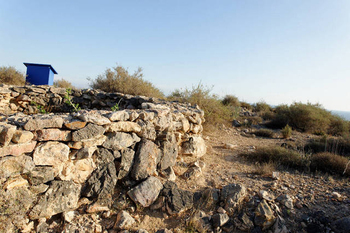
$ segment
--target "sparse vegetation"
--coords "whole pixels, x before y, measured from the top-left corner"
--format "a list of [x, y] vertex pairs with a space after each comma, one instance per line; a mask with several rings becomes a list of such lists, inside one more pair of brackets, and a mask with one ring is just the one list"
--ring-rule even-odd
[[254, 173], [260, 175], [264, 176], [268, 176], [272, 175], [272, 174], [276, 169], [276, 165], [272, 162], [268, 162], [270, 163], [257, 163], [255, 164]]
[[283, 138], [287, 139], [288, 138], [291, 136], [292, 132], [292, 128], [287, 124], [281, 131]]
[[184, 90], [176, 90], [167, 98], [170, 100], [182, 102], [187, 102], [193, 105], [197, 104], [205, 113], [206, 123], [209, 124], [223, 123], [229, 120], [232, 116], [230, 109], [225, 106], [219, 99], [216, 95], [211, 94], [212, 89], [207, 87], [200, 83], [196, 86], [193, 86], [192, 89], [185, 88]]
[[72, 90], [69, 87], [67, 90], [66, 88], [66, 93], [64, 97], [66, 101], [64, 102], [71, 107], [72, 107], [74, 112], [77, 112], [81, 110], [81, 108], [80, 108], [78, 103], [74, 104], [76, 103], [73, 103], [73, 101], [70, 95], [71, 95]]
[[222, 103], [223, 105], [228, 106], [239, 107], [240, 105], [240, 103], [237, 97], [232, 95], [227, 95], [223, 98]]
[[25, 75], [21, 72], [16, 69], [12, 66], [7, 66], [9, 67], [3, 66], [1, 67], [0, 68], [0, 82], [1, 84], [18, 85], [24, 85], [25, 83]]
[[274, 132], [272, 130], [266, 129], [260, 129], [254, 132], [254, 133], [256, 136], [269, 138], [273, 138], [274, 136]]
[[30, 103], [35, 106], [37, 109], [39, 113], [43, 114], [47, 114], [48, 112], [45, 108], [45, 107], [33, 101]]
[[254, 106], [254, 111], [257, 112], [267, 112], [272, 110], [271, 106], [269, 105], [264, 101], [259, 101], [261, 102], [257, 102]]
[[107, 69], [104, 73], [100, 75], [94, 80], [90, 80], [90, 86], [95, 89], [99, 89], [108, 92], [118, 92], [126, 94], [137, 95], [141, 95], [151, 97], [163, 98], [164, 94], [157, 88], [151, 83], [143, 79], [142, 69], [138, 68], [133, 74], [130, 74], [128, 70], [121, 66], [116, 66], [111, 69]]
[[311, 158], [311, 169], [330, 173], [340, 174], [340, 175], [344, 174], [348, 176], [350, 175], [350, 170], [347, 166], [347, 165], [349, 161], [350, 160], [345, 157], [331, 153], [327, 152], [322, 152], [324, 153], [320, 153], [314, 154]]
[[62, 79], [54, 81], [53, 86], [55, 87], [64, 88], [69, 89], [67, 88], [71, 89], [73, 88], [73, 84], [72, 86], [71, 82], [68, 81], [62, 78]]

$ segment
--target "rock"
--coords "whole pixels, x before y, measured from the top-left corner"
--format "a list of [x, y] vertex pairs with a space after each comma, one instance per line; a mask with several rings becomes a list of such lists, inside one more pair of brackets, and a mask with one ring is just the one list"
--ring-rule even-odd
[[143, 182], [129, 191], [127, 193], [131, 199], [135, 202], [140, 204], [144, 207], [149, 207], [157, 198], [159, 194], [163, 187], [163, 186], [159, 179], [155, 178], [157, 177], [150, 177], [148, 178]]
[[115, 223], [114, 228], [121, 229], [127, 229], [131, 227], [132, 225], [136, 223], [134, 219], [132, 218], [130, 214], [125, 211], [122, 211], [118, 213], [116, 222]]
[[62, 170], [64, 162], [68, 160], [69, 152], [69, 148], [68, 146], [64, 144], [59, 142], [50, 141], [45, 143], [41, 144], [35, 148], [33, 155], [33, 158], [35, 165], [48, 166], [52, 166], [54, 167], [56, 172], [58, 173]]
[[76, 118], [78, 118], [83, 121], [85, 122], [89, 122], [98, 125], [104, 125], [109, 124], [112, 122], [107, 118], [105, 117], [100, 115], [98, 112], [94, 111], [80, 111]]
[[157, 135], [156, 136], [156, 131], [154, 126], [150, 121], [146, 121], [146, 122], [140, 119], [136, 120], [137, 121], [135, 122], [141, 126], [141, 132], [138, 133], [138, 136], [142, 137], [140, 138], [145, 138], [151, 140], [155, 140]]
[[233, 126], [236, 127], [240, 127], [241, 125], [241, 124], [238, 120], [234, 120], [232, 123]]
[[0, 195], [0, 210], [1, 214], [0, 216], [4, 215], [11, 218], [12, 219], [16, 217], [17, 216], [25, 216], [26, 213], [32, 205], [36, 198], [34, 194], [25, 186], [20, 186], [18, 187], [1, 190]]
[[191, 179], [195, 179], [199, 177], [202, 173], [202, 169], [198, 166], [191, 166], [191, 167], [187, 169], [188, 170], [184, 172], [182, 176], [185, 180]]
[[160, 175], [170, 181], [175, 181], [176, 179], [177, 178], [173, 168], [172, 167], [168, 167], [168, 168], [162, 171], [160, 171]]
[[113, 112], [108, 116], [109, 120], [114, 122], [115, 121], [125, 121], [129, 120], [129, 114], [126, 110], [123, 110], [119, 111]]
[[45, 166], [46, 167], [35, 167], [32, 171], [28, 173], [26, 177], [30, 183], [30, 184], [35, 186], [38, 185], [45, 183], [46, 183], [49, 181], [54, 180], [55, 175], [54, 168]]
[[98, 199], [99, 204], [107, 206], [111, 205], [112, 197], [114, 190], [115, 186], [117, 182], [117, 178], [115, 166], [114, 162], [110, 162], [102, 167], [102, 168], [93, 172], [91, 176], [86, 182], [81, 195], [86, 197], [90, 197]]
[[43, 184], [39, 184], [41, 185], [32, 186], [30, 187], [30, 191], [34, 194], [40, 194], [46, 192], [49, 187], [49, 185]]
[[137, 133], [141, 132], [141, 126], [138, 124], [134, 122], [122, 121], [118, 121], [120, 122], [115, 122], [108, 125], [107, 132], [132, 132]]
[[239, 218], [234, 218], [234, 222], [236, 227], [241, 230], [244, 231], [250, 232], [254, 227], [254, 223], [253, 222], [250, 218], [246, 213], [242, 213], [237, 217]]
[[184, 211], [193, 207], [193, 193], [192, 193], [188, 191], [182, 190], [177, 187], [177, 184], [171, 181], [167, 181], [164, 185], [164, 188], [161, 195], [165, 197], [165, 205], [167, 212], [171, 215], [179, 213]]
[[20, 187], [24, 186], [28, 186], [28, 182], [25, 178], [24, 180], [21, 176], [13, 176], [15, 177], [11, 177], [4, 183], [3, 187], [5, 190], [9, 190]]
[[205, 142], [202, 137], [198, 136], [191, 136], [188, 141], [185, 141], [182, 145], [182, 149], [181, 153], [184, 155], [189, 155], [199, 158], [206, 154], [206, 147]]
[[212, 217], [213, 226], [216, 228], [216, 227], [220, 227], [224, 225], [229, 220], [229, 216], [227, 214], [223, 213], [216, 213], [218, 214], [214, 214]]
[[235, 209], [241, 204], [247, 193], [246, 188], [246, 187], [240, 184], [229, 184], [231, 185], [224, 186], [221, 193], [220, 199], [225, 203], [224, 206], [225, 210], [230, 214], [233, 214]]
[[[64, 224], [62, 228], [62, 231], [59, 232], [87, 232], [102, 233], [102, 226], [98, 223], [102, 221], [101, 220], [97, 215], [93, 215], [85, 214], [81, 215], [77, 214], [73, 220], [72, 222]], [[56, 228], [57, 226], [55, 227], [50, 227], [52, 230], [52, 228]]]
[[62, 180], [71, 180], [79, 184], [83, 184], [91, 174], [94, 170], [96, 167], [95, 163], [94, 163], [92, 158], [86, 158], [84, 159], [80, 159], [67, 161], [63, 166], [62, 170], [59, 174], [58, 177]]
[[106, 140], [108, 138], [104, 135], [100, 135], [93, 138], [80, 141], [74, 142], [69, 142], [68, 145], [70, 148], [75, 149], [80, 149], [86, 147], [94, 147], [102, 145]]
[[108, 149], [115, 150], [120, 150], [133, 146], [133, 145], [141, 140], [136, 134], [130, 134], [121, 132], [117, 132], [115, 133], [109, 133], [108, 132], [106, 141], [102, 144], [102, 146]]
[[99, 136], [104, 134], [105, 130], [105, 128], [101, 126], [94, 124], [91, 123], [87, 125], [87, 126], [72, 133], [72, 141], [80, 141], [95, 138]]
[[332, 197], [338, 200], [341, 200], [342, 198], [341, 194], [340, 194], [337, 192], [332, 192]]
[[68, 212], [64, 212], [62, 215], [63, 218], [65, 222], [67, 222], [71, 223], [78, 214], [78, 212], [74, 211], [66, 211]]
[[280, 173], [278, 172], [272, 172], [272, 177], [274, 180], [278, 180], [280, 175]]
[[30, 119], [24, 126], [25, 131], [26, 130], [33, 131], [42, 129], [47, 128], [62, 128], [63, 122], [64, 122], [63, 118], [56, 116], [51, 116], [47, 117], [39, 117]]
[[350, 217], [345, 217], [340, 219], [339, 219], [332, 223], [332, 228], [334, 232], [341, 233], [348, 233], [350, 228]]
[[18, 156], [14, 157], [12, 156], [1, 158], [0, 159], [0, 180], [2, 179], [6, 179], [11, 176], [17, 175], [29, 172], [33, 170], [35, 166], [35, 165], [31, 157], [23, 155], [22, 156]]
[[16, 143], [17, 144], [21, 144], [30, 142], [33, 138], [34, 136], [32, 132], [28, 131], [16, 130], [16, 131], [13, 136], [12, 138], [12, 142]]
[[91, 147], [86, 147], [79, 149], [75, 155], [75, 159], [80, 160], [80, 159], [91, 158], [94, 153], [97, 149], [96, 145]]
[[0, 157], [2, 157], [8, 155], [19, 156], [26, 153], [31, 153], [34, 149], [37, 143], [36, 141], [31, 141], [31, 142], [20, 144], [12, 144], [0, 148]]
[[61, 213], [67, 211], [74, 210], [77, 206], [78, 201], [80, 193], [81, 186], [73, 183], [72, 181], [56, 181], [54, 180], [48, 190], [44, 195], [39, 198], [38, 202], [32, 209], [29, 214], [30, 219], [48, 218], [56, 214]]
[[260, 198], [264, 199], [268, 201], [272, 201], [276, 198], [273, 196], [274, 195], [264, 190], [260, 190], [259, 193]]
[[10, 125], [0, 125], [0, 144], [3, 146], [8, 146], [8, 145], [11, 141], [13, 136], [16, 131], [16, 126]]
[[156, 175], [157, 162], [158, 162], [160, 155], [160, 151], [157, 146], [156, 144], [149, 140], [142, 140], [138, 147], [135, 157], [135, 161], [132, 170], [131, 176], [136, 180], [141, 180], [147, 178], [147, 177], [152, 175]]
[[289, 196], [291, 195], [285, 194], [284, 195], [280, 195], [276, 200], [287, 207], [289, 209], [293, 209], [293, 199]]
[[109, 163], [113, 161], [114, 161], [115, 157], [111, 151], [105, 148], [98, 148], [95, 152], [93, 156], [95, 163], [98, 167], [104, 166], [104, 165]]
[[37, 135], [37, 140], [40, 141], [70, 141], [71, 139], [71, 132], [67, 130], [53, 129], [44, 129], [36, 131]]
[[162, 142], [161, 145], [161, 154], [162, 152], [161, 159], [159, 165], [160, 170], [164, 170], [175, 165], [176, 163], [176, 159], [178, 155], [178, 147], [176, 141], [175, 135], [172, 134], [169, 141]]
[[273, 212], [268, 204], [265, 200], [262, 200], [258, 206], [255, 211], [255, 217], [254, 221], [256, 225], [261, 227], [264, 230], [268, 229], [270, 227], [274, 224], [276, 217], [275, 217]]
[[[216, 189], [207, 188], [202, 191], [199, 191], [194, 194], [194, 199], [193, 197], [194, 203], [194, 207], [197, 209], [202, 210], [206, 212], [214, 211], [217, 207], [218, 204], [220, 200], [220, 191], [217, 189]], [[226, 212], [223, 208], [223, 210], [226, 214]]]
[[126, 177], [129, 174], [132, 167], [133, 166], [134, 156], [135, 152], [133, 151], [135, 150], [129, 149], [128, 148], [121, 151], [121, 162], [119, 171], [118, 175], [118, 179], [122, 179]]
[[86, 211], [86, 212], [91, 214], [92, 213], [102, 212], [105, 211], [109, 211], [109, 208], [107, 206], [103, 206], [97, 203], [93, 203], [95, 204], [90, 205]]
[[71, 121], [64, 124], [65, 127], [71, 130], [78, 130], [84, 128], [86, 126], [87, 122], [81, 121], [74, 119], [75, 120], [71, 120]]
[[233, 149], [237, 147], [237, 145], [234, 145], [229, 143], [225, 143], [224, 146], [225, 149]]
[[287, 233], [289, 232], [285, 224], [285, 220], [282, 217], [278, 216], [277, 217], [275, 224], [273, 226], [273, 232], [276, 233]]

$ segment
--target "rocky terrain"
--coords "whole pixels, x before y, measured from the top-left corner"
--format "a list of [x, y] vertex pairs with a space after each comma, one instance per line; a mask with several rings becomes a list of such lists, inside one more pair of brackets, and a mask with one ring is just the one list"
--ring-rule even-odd
[[[257, 165], [247, 161], [239, 154], [252, 151], [262, 146], [281, 146], [284, 142], [302, 144], [316, 136], [294, 132], [291, 139], [282, 139], [278, 130], [273, 138], [254, 137], [254, 128], [229, 127], [224, 126], [208, 128], [203, 132], [203, 112], [196, 106], [167, 102], [151, 98], [112, 94], [88, 90], [73, 93], [72, 100], [80, 103], [83, 108], [95, 108], [95, 110], [83, 110], [74, 113], [36, 114], [40, 109], [37, 105], [39, 100], [42, 108], [69, 111], [70, 107], [65, 104], [65, 90], [46, 87], [5, 87], [0, 90], [0, 102], [3, 112], [0, 125], [0, 232], [275, 232], [349, 232], [350, 226], [350, 188], [348, 178], [319, 173], [303, 172], [285, 169], [279, 170], [275, 169], [262, 175], [257, 174]], [[121, 110], [115, 111], [109, 109], [118, 102]], [[22, 112], [33, 114], [25, 116]]]

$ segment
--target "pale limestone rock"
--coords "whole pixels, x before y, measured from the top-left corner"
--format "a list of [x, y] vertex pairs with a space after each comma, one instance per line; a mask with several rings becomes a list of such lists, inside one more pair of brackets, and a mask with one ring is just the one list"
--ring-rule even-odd
[[206, 147], [205, 142], [201, 136], [191, 136], [188, 141], [183, 142], [182, 147], [182, 151], [180, 152], [184, 155], [189, 155], [199, 158], [206, 154]]
[[115, 150], [119, 150], [127, 148], [133, 145], [141, 140], [135, 133], [131, 134], [120, 132], [116, 132], [114, 133], [109, 133], [108, 132], [106, 141], [102, 144], [102, 146], [108, 149]]
[[16, 130], [16, 131], [13, 136], [12, 138], [12, 142], [17, 143], [15, 144], [20, 144], [29, 142], [33, 139], [34, 135], [32, 132], [28, 131]]
[[26, 130], [35, 131], [33, 130], [38, 130], [46, 128], [62, 128], [63, 122], [64, 122], [63, 118], [56, 116], [53, 116], [49, 117], [43, 117], [33, 118], [31, 119], [24, 125], [24, 129]]
[[126, 110], [123, 110], [119, 111], [113, 112], [108, 116], [110, 117], [108, 117], [110, 121], [114, 122], [115, 121], [125, 121], [129, 120], [129, 114]]
[[130, 214], [125, 211], [122, 211], [118, 213], [116, 221], [114, 227], [120, 229], [127, 229], [131, 227], [132, 225], [136, 223], [134, 219], [132, 218]]
[[51, 129], [44, 129], [36, 131], [37, 135], [37, 140], [40, 141], [70, 141], [71, 139], [71, 133], [69, 130]]
[[103, 125], [110, 124], [111, 122], [109, 119], [101, 115], [97, 112], [91, 111], [81, 111], [77, 117], [83, 121], [93, 123], [99, 125]]
[[18, 176], [12, 177], [5, 182], [4, 187], [5, 190], [9, 190], [20, 187], [24, 186], [28, 186], [28, 182], [25, 178], [24, 180], [20, 175]]
[[35, 165], [31, 157], [23, 155], [19, 156], [12, 156], [1, 158], [0, 159], [0, 179], [5, 178], [5, 179], [11, 176], [29, 172], [33, 170], [35, 166]]
[[118, 122], [114, 122], [109, 125], [108, 126], [106, 131], [109, 132], [132, 132], [136, 133], [141, 132], [141, 126], [138, 124], [134, 122], [120, 121]]
[[3, 146], [8, 146], [11, 141], [13, 136], [16, 131], [16, 126], [10, 125], [6, 124], [8, 125], [0, 125], [0, 144]]
[[23, 154], [25, 153], [29, 153], [33, 151], [37, 143], [36, 141], [31, 141], [31, 142], [20, 144], [11, 144], [7, 146], [0, 148], [0, 157], [2, 157], [8, 155], [18, 156]]
[[89, 177], [96, 167], [95, 163], [94, 163], [92, 158], [85, 158], [87, 159], [71, 160], [66, 162], [63, 166], [62, 170], [58, 175], [61, 180], [71, 180], [76, 183], [81, 184], [85, 182]]

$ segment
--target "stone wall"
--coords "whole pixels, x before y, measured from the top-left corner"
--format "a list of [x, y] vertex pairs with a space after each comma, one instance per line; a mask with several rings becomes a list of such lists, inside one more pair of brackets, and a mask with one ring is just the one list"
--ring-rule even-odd
[[[19, 229], [24, 232], [34, 230], [39, 231], [46, 223], [46, 219], [61, 213], [69, 220], [69, 213], [84, 204], [89, 203], [87, 211], [94, 212], [110, 208], [114, 201], [114, 190], [117, 185], [129, 190], [128, 195], [135, 203], [147, 207], [155, 201], [163, 187], [160, 177], [164, 180], [175, 180], [176, 176], [172, 168], [180, 156], [192, 156], [197, 159], [206, 153], [206, 147], [201, 136], [204, 113], [198, 107], [139, 96], [133, 96], [116, 93], [106, 93], [93, 90], [73, 90], [71, 97], [74, 103], [79, 103], [83, 110], [73, 113], [71, 106], [65, 103], [66, 89], [43, 86], [31, 86], [19, 87], [3, 85], [0, 89], [0, 107], [1, 111], [0, 135], [0, 231], [4, 229], [14, 231]], [[111, 107], [118, 103], [121, 110], [111, 112]], [[49, 114], [36, 114], [43, 109]]]

